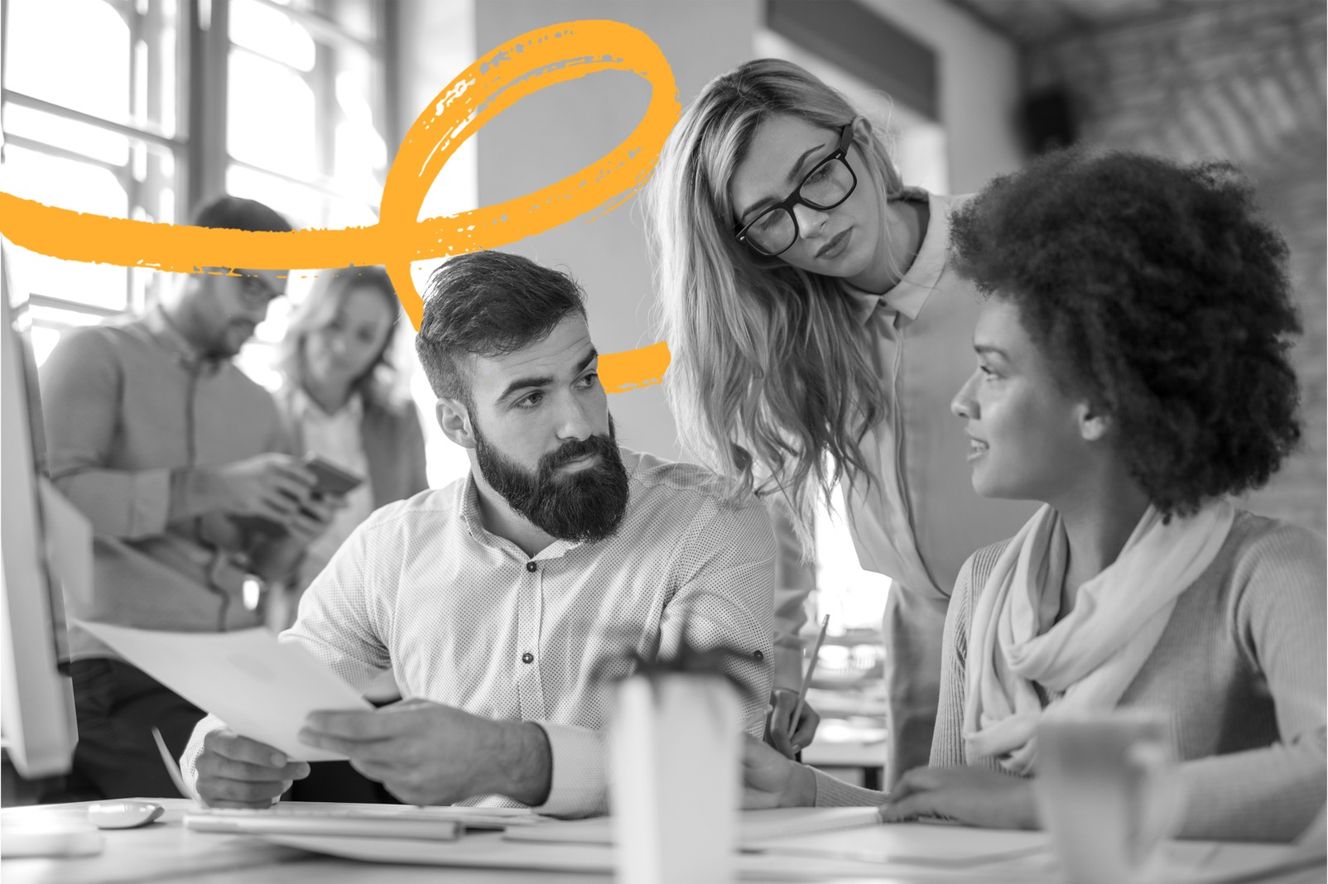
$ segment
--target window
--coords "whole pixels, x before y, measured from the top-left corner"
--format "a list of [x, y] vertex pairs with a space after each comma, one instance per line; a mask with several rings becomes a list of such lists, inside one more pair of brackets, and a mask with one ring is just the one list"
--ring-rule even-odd
[[[4, 29], [0, 116], [4, 137], [0, 188], [21, 196], [79, 211], [169, 223], [184, 220], [192, 204], [224, 192], [259, 199], [286, 215], [297, 226], [333, 227], [374, 223], [388, 163], [388, 81], [385, 66], [386, 4], [363, 0], [0, 0]], [[15, 288], [31, 296], [36, 356], [42, 361], [66, 328], [126, 312], [143, 313], [174, 280], [169, 274], [48, 259], [5, 243]], [[238, 363], [259, 381], [272, 386], [272, 345], [284, 332], [287, 303], [279, 301]], [[313, 273], [296, 273], [289, 290], [294, 298], [306, 292]]]
[[[5, 0], [0, 10], [6, 24], [0, 110], [4, 139], [0, 186], [11, 193], [62, 207], [112, 216], [173, 223], [181, 207], [180, 173], [189, 143], [177, 125], [180, 33], [178, 0]], [[65, 328], [129, 310], [142, 310], [163, 280], [150, 271], [60, 261], [6, 245], [15, 287], [31, 295], [36, 355], [43, 360]]]

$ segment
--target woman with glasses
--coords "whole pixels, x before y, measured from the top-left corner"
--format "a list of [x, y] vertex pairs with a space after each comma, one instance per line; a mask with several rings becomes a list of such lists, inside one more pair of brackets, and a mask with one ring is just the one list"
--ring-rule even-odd
[[[963, 471], [965, 441], [949, 424], [949, 399], [964, 380], [978, 304], [972, 285], [954, 275], [948, 261], [948, 215], [962, 201], [905, 186], [874, 128], [838, 93], [795, 64], [764, 58], [743, 65], [709, 83], [674, 127], [649, 190], [664, 332], [673, 356], [666, 386], [684, 443], [712, 468], [786, 501], [804, 548], [809, 544], [813, 503], [843, 478], [847, 516], [861, 564], [895, 581], [884, 603], [888, 705], [887, 781], [927, 760], [936, 712], [942, 631], [948, 595], [967, 554], [1015, 531], [1032, 510], [1023, 504], [983, 500], [974, 494]], [[807, 728], [787, 720], [794, 704], [780, 694], [772, 723], [772, 743], [787, 752], [807, 743]]]

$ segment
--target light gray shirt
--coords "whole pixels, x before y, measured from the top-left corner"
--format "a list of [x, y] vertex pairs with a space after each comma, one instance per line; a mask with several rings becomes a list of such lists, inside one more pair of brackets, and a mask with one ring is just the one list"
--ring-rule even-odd
[[[380, 509], [353, 533], [302, 597], [297, 621], [281, 638], [300, 644], [361, 691], [380, 673], [390, 669], [405, 698], [423, 698], [497, 720], [536, 720], [548, 735], [553, 758], [552, 788], [543, 813], [575, 816], [607, 809], [600, 730], [606, 725], [609, 701], [606, 683], [631, 671], [626, 650], [648, 660], [671, 656], [683, 638], [699, 648], [727, 646], [739, 651], [722, 669], [738, 685], [745, 730], [760, 737], [771, 686], [775, 541], [768, 513], [757, 500], [725, 504], [719, 478], [701, 468], [622, 450], [631, 490], [626, 515], [614, 536], [591, 544], [557, 540], [533, 557], [482, 527], [473, 479], [467, 478]], [[207, 718], [198, 726], [181, 762], [190, 784], [205, 731], [221, 724]]]

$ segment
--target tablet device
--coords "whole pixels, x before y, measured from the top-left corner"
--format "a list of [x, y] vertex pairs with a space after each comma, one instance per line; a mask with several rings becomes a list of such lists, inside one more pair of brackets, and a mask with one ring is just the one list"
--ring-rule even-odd
[[[316, 496], [335, 496], [344, 495], [362, 484], [363, 478], [345, 469], [321, 455], [310, 453], [303, 460], [303, 465], [316, 475], [313, 491]], [[285, 534], [285, 526], [261, 516], [237, 516], [232, 518], [238, 526], [251, 530], [257, 530], [272, 534]]]
[[315, 493], [322, 495], [344, 495], [362, 484], [363, 478], [343, 468], [320, 455], [311, 453], [305, 457], [304, 464], [316, 477]]

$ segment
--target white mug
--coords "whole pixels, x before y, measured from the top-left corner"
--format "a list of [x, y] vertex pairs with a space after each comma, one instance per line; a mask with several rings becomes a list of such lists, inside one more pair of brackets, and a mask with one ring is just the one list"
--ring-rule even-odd
[[1045, 716], [1038, 727], [1035, 790], [1043, 824], [1049, 833], [1068, 878], [1074, 884], [1119, 884], [1149, 880], [1157, 871], [1158, 846], [1177, 830], [1184, 804], [1175, 765], [1169, 718], [1162, 711], [1125, 709], [1091, 715]]

